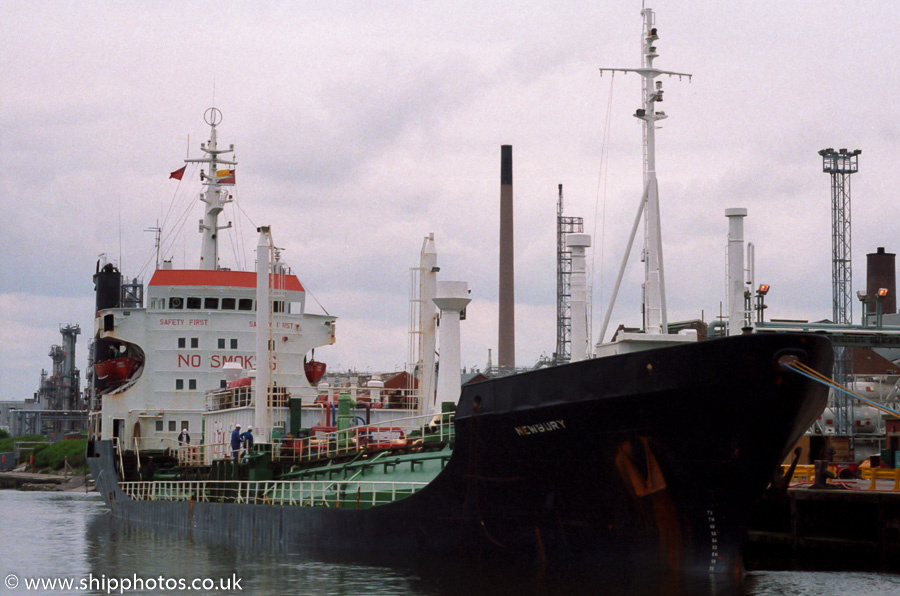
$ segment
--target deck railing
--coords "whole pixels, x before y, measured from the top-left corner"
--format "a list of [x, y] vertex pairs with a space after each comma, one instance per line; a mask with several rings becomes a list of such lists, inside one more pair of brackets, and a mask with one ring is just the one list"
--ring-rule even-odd
[[453, 413], [441, 414], [442, 424], [432, 425], [433, 415], [400, 418], [382, 421], [374, 424], [354, 426], [341, 430], [331, 426], [313, 426], [311, 436], [302, 438], [285, 437], [273, 444], [273, 458], [282, 461], [305, 461], [325, 459], [364, 452], [418, 448], [427, 444], [448, 443], [454, 440]]
[[358, 481], [354, 480], [298, 481], [208, 481], [157, 481], [121, 482], [120, 487], [125, 494], [135, 500], [166, 501], [219, 502], [242, 504], [260, 504], [290, 506], [358, 508], [367, 508], [392, 502], [413, 494], [425, 486], [425, 482]]
[[[216, 389], [207, 392], [205, 397], [207, 411], [215, 411], [252, 406], [255, 402], [255, 388], [251, 386], [240, 386], [240, 387]], [[288, 407], [291, 394], [285, 387], [270, 387], [268, 395], [268, 407]]]
[[[206, 459], [207, 455], [220, 457], [225, 456], [230, 457], [232, 450], [229, 442], [205, 444], [185, 444], [175, 439], [164, 437], [141, 437], [135, 439], [135, 451], [139, 456], [140, 449], [148, 450], [147, 444], [152, 445], [154, 449], [164, 449], [176, 456], [180, 466], [199, 466], [206, 465]], [[245, 452], [242, 448], [241, 455]]]
[[[326, 390], [304, 387], [277, 386], [269, 388], [268, 401], [269, 407], [289, 407], [290, 397], [298, 397], [302, 399], [302, 407], [307, 408], [328, 404], [336, 404], [340, 394], [348, 394], [359, 408], [367, 404], [376, 409], [417, 410], [420, 397], [419, 391], [415, 389], [390, 389], [358, 387], [330, 387]], [[255, 385], [243, 385], [238, 387], [220, 388], [207, 391], [205, 395], [206, 411], [216, 411], [253, 406], [255, 402]]]

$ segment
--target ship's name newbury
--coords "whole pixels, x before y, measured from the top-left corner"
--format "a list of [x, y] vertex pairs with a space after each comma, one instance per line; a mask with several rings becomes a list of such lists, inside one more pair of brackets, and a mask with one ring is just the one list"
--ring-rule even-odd
[[519, 436], [527, 436], [566, 429], [565, 421], [560, 419], [542, 422], [536, 424], [517, 426], [513, 428]]

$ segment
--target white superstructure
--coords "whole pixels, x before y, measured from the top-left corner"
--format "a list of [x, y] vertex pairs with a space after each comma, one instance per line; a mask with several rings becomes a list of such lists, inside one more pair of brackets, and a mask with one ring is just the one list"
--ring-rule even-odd
[[[121, 275], [109, 265], [99, 267], [95, 279], [98, 289], [98, 306], [94, 328], [94, 393], [100, 408], [91, 415], [91, 432], [106, 440], [115, 437], [129, 448], [156, 449], [174, 446], [178, 434], [186, 428], [196, 443], [202, 433], [201, 421], [206, 391], [227, 386], [230, 369], [262, 370], [263, 383], [271, 370], [270, 384], [285, 388], [293, 394], [315, 400], [316, 390], [309, 385], [304, 370], [304, 358], [313, 348], [334, 343], [334, 317], [305, 313], [305, 291], [298, 278], [280, 261], [265, 227], [267, 260], [259, 266], [265, 272], [221, 270], [217, 268], [218, 214], [229, 199], [218, 167], [235, 163], [218, 157], [233, 150], [233, 145], [224, 151], [217, 149], [216, 127], [222, 119], [218, 110], [208, 109], [206, 119], [211, 128], [210, 140], [200, 146], [208, 155], [199, 161], [208, 164], [210, 174], [200, 173], [207, 190], [199, 196], [206, 208], [201, 227], [201, 259], [198, 269], [176, 270], [167, 262], [153, 274], [146, 291], [146, 307], [136, 307], [120, 298]], [[269, 328], [264, 347], [268, 363], [257, 362], [257, 329], [261, 321]], [[259, 293], [257, 279], [269, 279], [264, 292]], [[105, 291], [109, 297], [102, 308], [100, 294]], [[258, 294], [270, 305], [258, 305]]]

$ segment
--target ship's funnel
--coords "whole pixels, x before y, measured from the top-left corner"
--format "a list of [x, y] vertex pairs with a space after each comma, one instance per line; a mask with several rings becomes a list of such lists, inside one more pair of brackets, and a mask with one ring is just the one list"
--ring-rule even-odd
[[511, 370], [515, 368], [515, 342], [514, 247], [512, 161], [512, 145], [502, 145], [501, 150], [501, 178], [500, 223], [499, 272], [499, 323], [498, 346], [498, 365], [500, 369]]

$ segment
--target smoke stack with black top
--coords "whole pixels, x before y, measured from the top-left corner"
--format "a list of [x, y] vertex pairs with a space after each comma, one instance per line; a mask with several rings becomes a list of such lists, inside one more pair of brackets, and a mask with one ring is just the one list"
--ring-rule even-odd
[[108, 263], [105, 255], [101, 255], [97, 262], [96, 268], [96, 272], [93, 277], [95, 293], [95, 311], [98, 312], [102, 310], [119, 307], [121, 295], [122, 275], [112, 263]]
[[878, 247], [876, 253], [867, 253], [866, 311], [873, 315], [877, 312], [876, 297], [879, 289], [885, 288], [889, 291], [882, 301], [882, 314], [892, 314], [896, 312], [896, 270], [894, 253], [886, 253], [884, 247]]
[[498, 366], [501, 370], [512, 371], [515, 367], [515, 338], [514, 257], [512, 164], [512, 145], [501, 145], [501, 152], [500, 234], [499, 261], [499, 309]]

